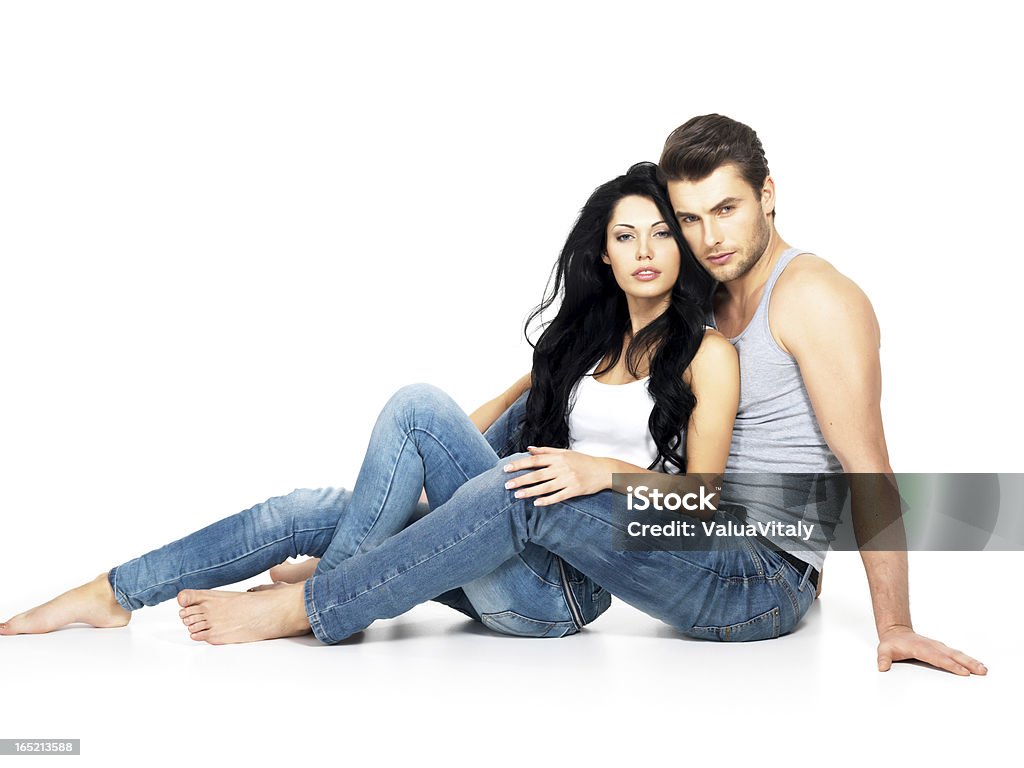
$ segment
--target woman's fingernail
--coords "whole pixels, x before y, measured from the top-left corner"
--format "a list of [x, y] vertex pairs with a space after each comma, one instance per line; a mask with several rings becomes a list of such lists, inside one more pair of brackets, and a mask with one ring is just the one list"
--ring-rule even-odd
[[517, 498], [521, 498], [525, 495], [523, 491], [516, 491], [514, 495], [516, 499]]
[[512, 464], [508, 464], [503, 467], [503, 471], [508, 472], [512, 471]]
[[513, 481], [509, 481], [504, 484], [505, 489], [511, 489], [513, 486]]

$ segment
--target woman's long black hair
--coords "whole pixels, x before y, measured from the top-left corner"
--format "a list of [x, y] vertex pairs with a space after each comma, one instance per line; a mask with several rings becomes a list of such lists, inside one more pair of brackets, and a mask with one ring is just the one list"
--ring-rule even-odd
[[[648, 426], [659, 453], [648, 469], [685, 472], [685, 444], [681, 437], [697, 400], [681, 376], [693, 358], [703, 338], [707, 306], [714, 282], [697, 263], [687, 246], [654, 163], [639, 163], [630, 168], [627, 173], [598, 187], [589, 198], [576, 221], [553, 270], [542, 302], [529, 315], [523, 332], [534, 349], [531, 386], [521, 431], [519, 450], [525, 450], [527, 445], [569, 447], [568, 413], [573, 389], [586, 373], [603, 358], [609, 357], [609, 365], [593, 374], [597, 376], [613, 368], [620, 358], [624, 338], [632, 332], [625, 294], [618, 285], [610, 267], [600, 259], [606, 248], [606, 230], [616, 205], [624, 197], [637, 195], [654, 201], [680, 249], [680, 268], [668, 309], [629, 340], [625, 362], [630, 374], [639, 379], [639, 367], [646, 356], [649, 360], [649, 391], [655, 401]], [[530, 326], [561, 296], [561, 303], [555, 317], [545, 325], [535, 345], [530, 339]]]

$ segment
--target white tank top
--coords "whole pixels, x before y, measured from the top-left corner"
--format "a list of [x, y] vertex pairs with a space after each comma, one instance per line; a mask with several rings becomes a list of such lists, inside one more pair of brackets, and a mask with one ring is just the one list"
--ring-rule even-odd
[[655, 403], [647, 390], [648, 377], [624, 384], [615, 385], [598, 382], [592, 375], [596, 365], [578, 383], [571, 399], [571, 409], [568, 417], [570, 449], [593, 456], [615, 458], [646, 469], [658, 456], [657, 447], [648, 429], [648, 422]]

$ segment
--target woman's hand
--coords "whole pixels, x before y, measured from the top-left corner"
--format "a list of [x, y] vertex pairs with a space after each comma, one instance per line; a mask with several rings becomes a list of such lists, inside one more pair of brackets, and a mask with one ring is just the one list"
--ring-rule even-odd
[[532, 469], [536, 470], [505, 483], [506, 489], [521, 488], [515, 494], [516, 498], [544, 497], [534, 500], [534, 506], [542, 506], [559, 502], [579, 496], [592, 494], [611, 487], [612, 469], [608, 460], [565, 449], [529, 446], [530, 457], [517, 460], [505, 465], [504, 470], [510, 472]]

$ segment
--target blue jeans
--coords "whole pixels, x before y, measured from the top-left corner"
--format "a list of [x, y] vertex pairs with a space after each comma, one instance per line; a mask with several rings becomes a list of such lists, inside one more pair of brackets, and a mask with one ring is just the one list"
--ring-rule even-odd
[[[330, 570], [305, 581], [305, 609], [315, 636], [324, 643], [335, 643], [369, 626], [375, 619], [395, 617], [438, 594], [488, 574], [532, 545], [544, 548], [640, 610], [692, 637], [725, 641], [770, 639], [793, 630], [815, 599], [809, 568], [802, 572], [767, 546], [746, 537], [709, 537], [690, 551], [619, 551], [612, 546], [617, 524], [612, 515], [611, 490], [535, 508], [531, 499], [518, 499], [503, 484], [512, 476], [502, 470], [504, 463], [484, 441], [472, 439], [476, 430], [466, 417], [447, 422], [445, 432], [432, 432], [433, 445], [421, 444], [430, 473], [464, 474], [469, 477], [447, 501], [416, 522], [367, 551], [352, 555]], [[447, 398], [437, 390], [419, 385], [402, 391], [417, 411], [438, 409]], [[715, 522], [738, 522], [729, 512], [718, 510]], [[477, 472], [490, 461], [490, 469]]]
[[[182, 588], [202, 589], [234, 583], [258, 574], [291, 556], [306, 555], [321, 557], [316, 574], [324, 574], [356, 554], [369, 552], [426, 514], [428, 508], [416, 502], [425, 487], [430, 507], [442, 506], [463, 482], [488, 468], [513, 445], [525, 402], [525, 395], [482, 436], [452, 400], [431, 386], [415, 385], [399, 391], [384, 408], [373, 431], [365, 459], [353, 489], [301, 489], [269, 500], [111, 570], [108, 576], [118, 602], [129, 611], [175, 597]], [[607, 609], [611, 600], [609, 593], [546, 550], [531, 544], [461, 585], [451, 584], [422, 600], [434, 598], [502, 633], [536, 637], [557, 637], [573, 634]]]

